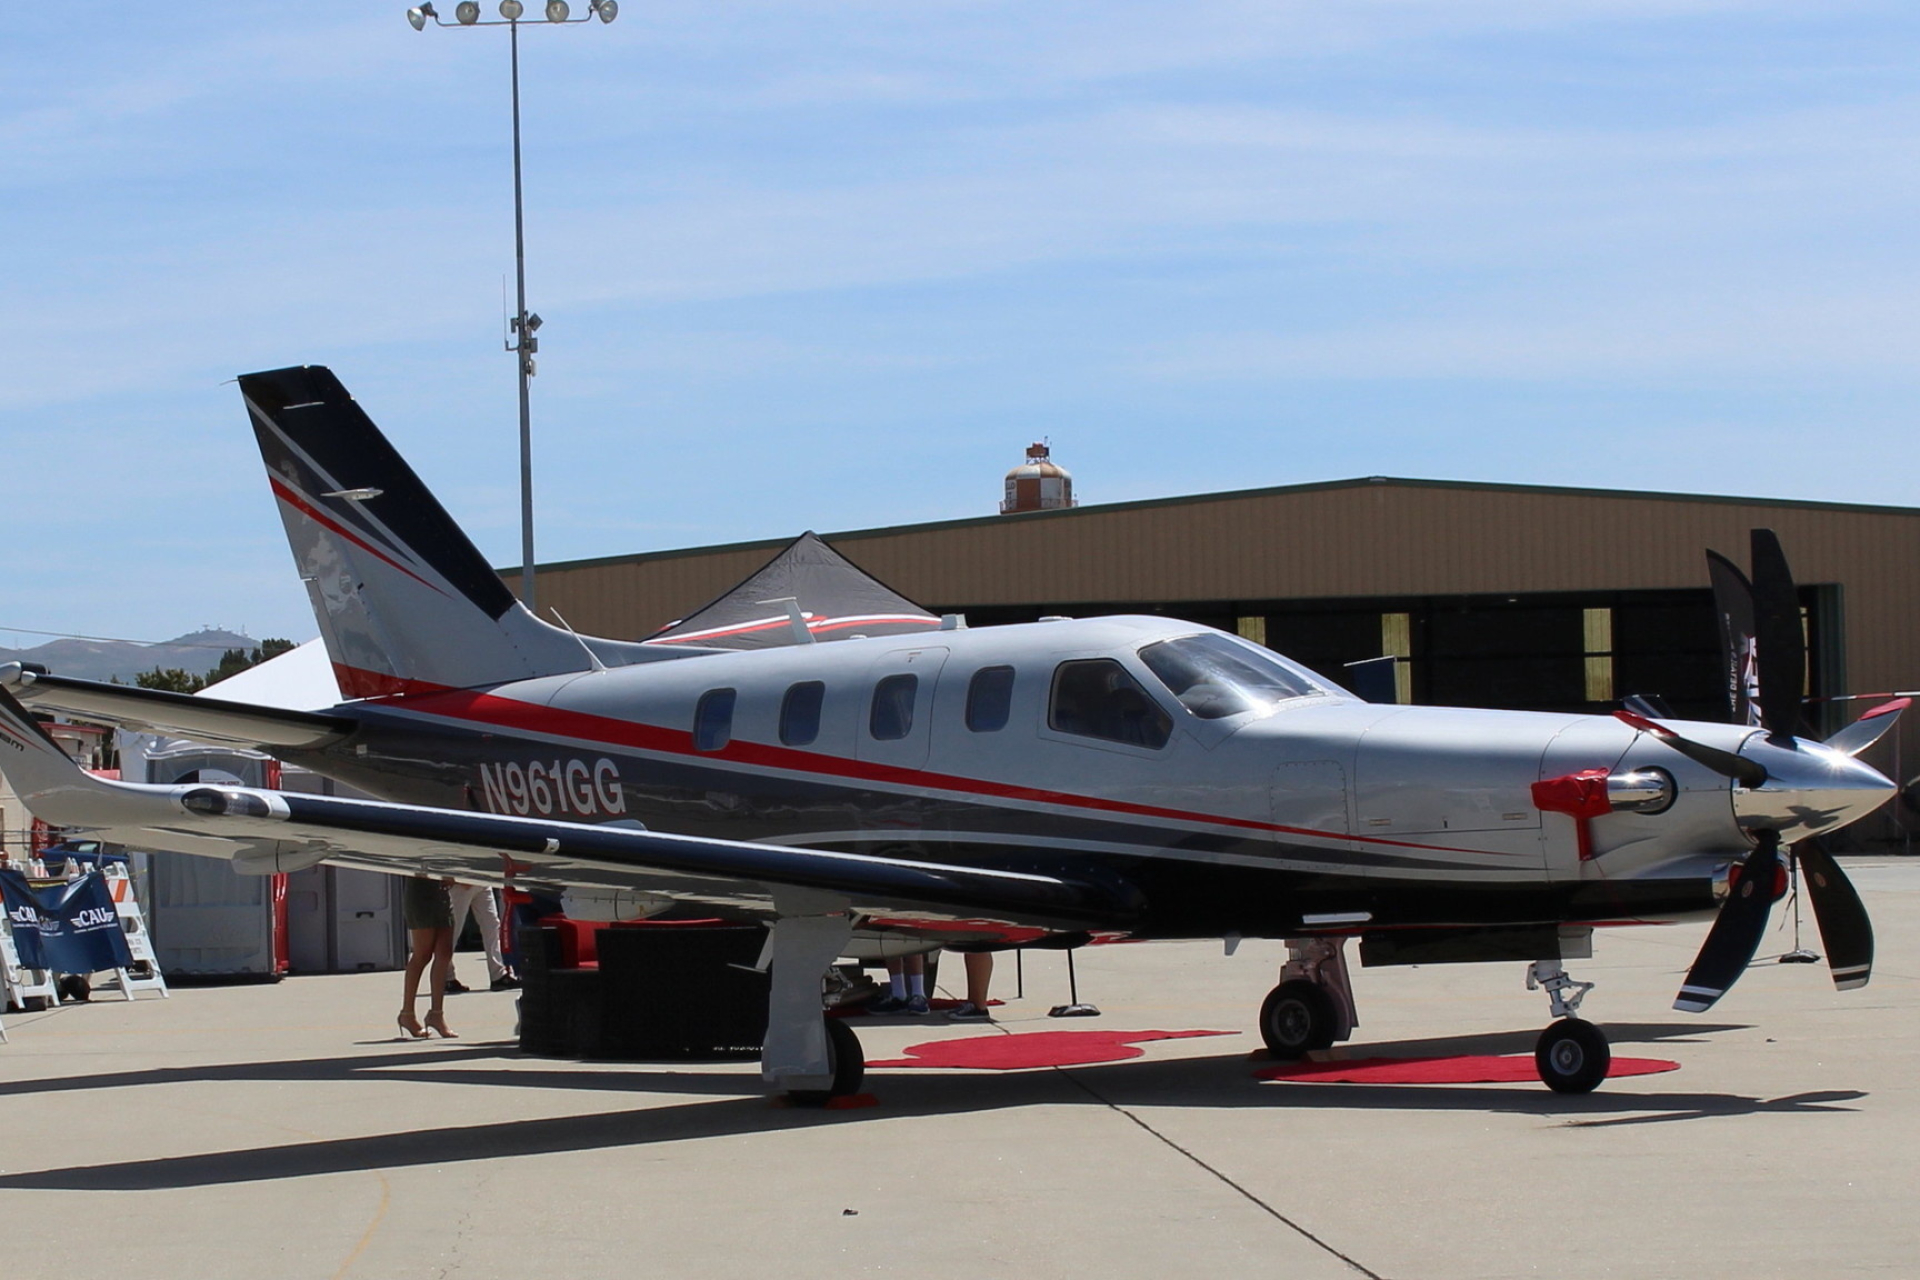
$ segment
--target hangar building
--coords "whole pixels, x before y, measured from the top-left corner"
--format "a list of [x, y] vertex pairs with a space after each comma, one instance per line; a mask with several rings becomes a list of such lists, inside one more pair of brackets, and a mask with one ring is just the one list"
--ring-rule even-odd
[[[965, 614], [971, 625], [1123, 612], [1169, 614], [1240, 633], [1347, 684], [1346, 664], [1392, 656], [1400, 702], [1607, 713], [1627, 694], [1658, 695], [1680, 717], [1726, 720], [1719, 639], [1703, 551], [1712, 547], [1744, 566], [1750, 528], [1772, 527], [1790, 558], [1807, 621], [1811, 723], [1828, 733], [1873, 703], [1838, 698], [1920, 687], [1920, 509], [1708, 496], [1370, 477], [1361, 479], [999, 515], [822, 535], [854, 563], [933, 612]], [[540, 597], [586, 633], [641, 638], [700, 607], [764, 565], [785, 543], [765, 541], [540, 565]], [[1867, 757], [1901, 782], [1920, 771], [1920, 712]], [[1867, 846], [1908, 852], [1920, 811], [1898, 803], [1858, 832]]]

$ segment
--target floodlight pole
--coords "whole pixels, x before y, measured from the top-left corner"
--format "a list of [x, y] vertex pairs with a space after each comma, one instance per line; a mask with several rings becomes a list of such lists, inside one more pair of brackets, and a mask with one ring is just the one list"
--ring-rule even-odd
[[[540, 318], [526, 309], [523, 182], [518, 57], [518, 27], [525, 7], [520, 0], [501, 0], [499, 20], [479, 18], [479, 5], [471, 1], [457, 5], [455, 22], [444, 21], [429, 0], [407, 11], [409, 24], [422, 31], [429, 19], [439, 27], [509, 26], [510, 58], [516, 306], [505, 348], [517, 358], [521, 505], [522, 570], [520, 600], [530, 612], [536, 608], [530, 395], [530, 379], [534, 376]], [[613, 21], [618, 11], [618, 0], [589, 0], [587, 14], [573, 19], [564, 0], [547, 0], [544, 25], [576, 25], [597, 18], [604, 24]]]
[[509, 21], [510, 37], [511, 99], [516, 278], [516, 310], [506, 348], [517, 356], [518, 382], [522, 561], [521, 600], [529, 611], [537, 611], [535, 576], [530, 385], [539, 340], [529, 324], [526, 296], [520, 106], [517, 45], [518, 19]]

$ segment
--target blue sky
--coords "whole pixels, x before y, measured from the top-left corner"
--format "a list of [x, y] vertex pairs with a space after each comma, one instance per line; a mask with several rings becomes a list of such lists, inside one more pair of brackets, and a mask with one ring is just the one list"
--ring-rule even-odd
[[[1894, 3], [1481, 2], [873, 3], [634, 1], [613, 24], [522, 31], [531, 307], [547, 319], [534, 393], [539, 556], [554, 560], [989, 513], [1028, 440], [1048, 437], [1088, 503], [1381, 474], [1917, 505], [1909, 459], [1919, 368], [1920, 10]], [[9, 477], [0, 627], [159, 639], [208, 623], [300, 638], [314, 634], [230, 377], [287, 363], [331, 364], [496, 564], [519, 559], [513, 361], [500, 351], [504, 285], [512, 269], [505, 31], [408, 28], [402, 3], [204, 3], [17, 10], [0, 47], [0, 230], [10, 334], [0, 346], [0, 413]]]

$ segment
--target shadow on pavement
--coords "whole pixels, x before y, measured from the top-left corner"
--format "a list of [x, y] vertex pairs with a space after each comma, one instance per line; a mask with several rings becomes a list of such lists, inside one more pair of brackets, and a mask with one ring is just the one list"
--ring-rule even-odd
[[[1576, 1129], [1760, 1114], [1814, 1114], [1846, 1111], [1864, 1092], [1838, 1089], [1769, 1099], [1714, 1093], [1611, 1090], [1580, 1096], [1557, 1095], [1538, 1085], [1354, 1085], [1256, 1081], [1245, 1052], [1132, 1060], [1105, 1064], [1005, 1072], [940, 1072], [897, 1068], [868, 1076], [882, 1106], [828, 1112], [785, 1107], [762, 1094], [757, 1070], [683, 1071], [657, 1066], [541, 1069], [507, 1044], [469, 1044], [318, 1059], [133, 1071], [0, 1085], [0, 1096], [81, 1089], [130, 1089], [212, 1081], [386, 1081], [662, 1095], [679, 1100], [611, 1112], [447, 1127], [1, 1175], [0, 1189], [129, 1190], [172, 1189], [298, 1178], [324, 1174], [636, 1146], [735, 1135], [1046, 1105], [1089, 1105], [1118, 1108], [1215, 1107], [1374, 1111], [1479, 1112], [1531, 1116]], [[1535, 1032], [1354, 1045], [1355, 1055], [1388, 1056], [1531, 1052]], [[1741, 1026], [1693, 1023], [1608, 1025], [1616, 1044], [1684, 1042]]]

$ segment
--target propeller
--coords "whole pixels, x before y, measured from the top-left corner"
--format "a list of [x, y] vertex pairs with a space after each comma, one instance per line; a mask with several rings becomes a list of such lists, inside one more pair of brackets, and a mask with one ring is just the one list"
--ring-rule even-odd
[[1797, 738], [1801, 721], [1800, 709], [1806, 693], [1806, 653], [1798, 594], [1778, 539], [1771, 529], [1751, 530], [1752, 580], [1755, 660], [1761, 722], [1774, 742], [1785, 746]]
[[1741, 874], [1720, 910], [1673, 1004], [1674, 1009], [1699, 1013], [1711, 1007], [1747, 968], [1758, 948], [1768, 920], [1780, 864], [1780, 834], [1766, 828], [1757, 833], [1757, 846], [1741, 867]]
[[1878, 740], [1897, 723], [1900, 716], [1911, 704], [1911, 698], [1901, 697], [1867, 710], [1856, 720], [1827, 739], [1825, 745], [1850, 756], [1855, 756]]
[[1763, 765], [1740, 755], [1686, 738], [1660, 722], [1628, 710], [1616, 710], [1613, 714], [1618, 719], [1636, 729], [1650, 734], [1665, 745], [1714, 772], [1732, 779], [1749, 790], [1765, 785], [1769, 775]]
[[1871, 976], [1874, 942], [1870, 919], [1856, 890], [1819, 838], [1815, 837], [1800, 842], [1794, 847], [1837, 990], [1849, 990], [1866, 985]]
[[[1729, 686], [1736, 718], [1759, 721], [1771, 746], [1800, 753], [1801, 707], [1806, 695], [1806, 650], [1797, 589], [1778, 539], [1770, 529], [1750, 532], [1751, 580], [1722, 555], [1707, 553], [1728, 661]], [[1752, 831], [1756, 844], [1726, 902], [1722, 906], [1675, 1001], [1674, 1008], [1695, 1013], [1712, 1007], [1752, 961], [1765, 929], [1781, 868], [1782, 834], [1777, 828], [1761, 827]], [[1788, 848], [1797, 873], [1802, 871], [1836, 988], [1844, 990], [1866, 985], [1871, 972], [1874, 936], [1859, 894], [1828, 850], [1813, 837]], [[1645, 717], [1617, 711], [1619, 719], [1651, 733], [1668, 746], [1752, 791], [1768, 782], [1768, 771], [1755, 760], [1694, 742]], [[1831, 748], [1855, 756], [1889, 729], [1905, 706], [1888, 703], [1833, 736]]]

